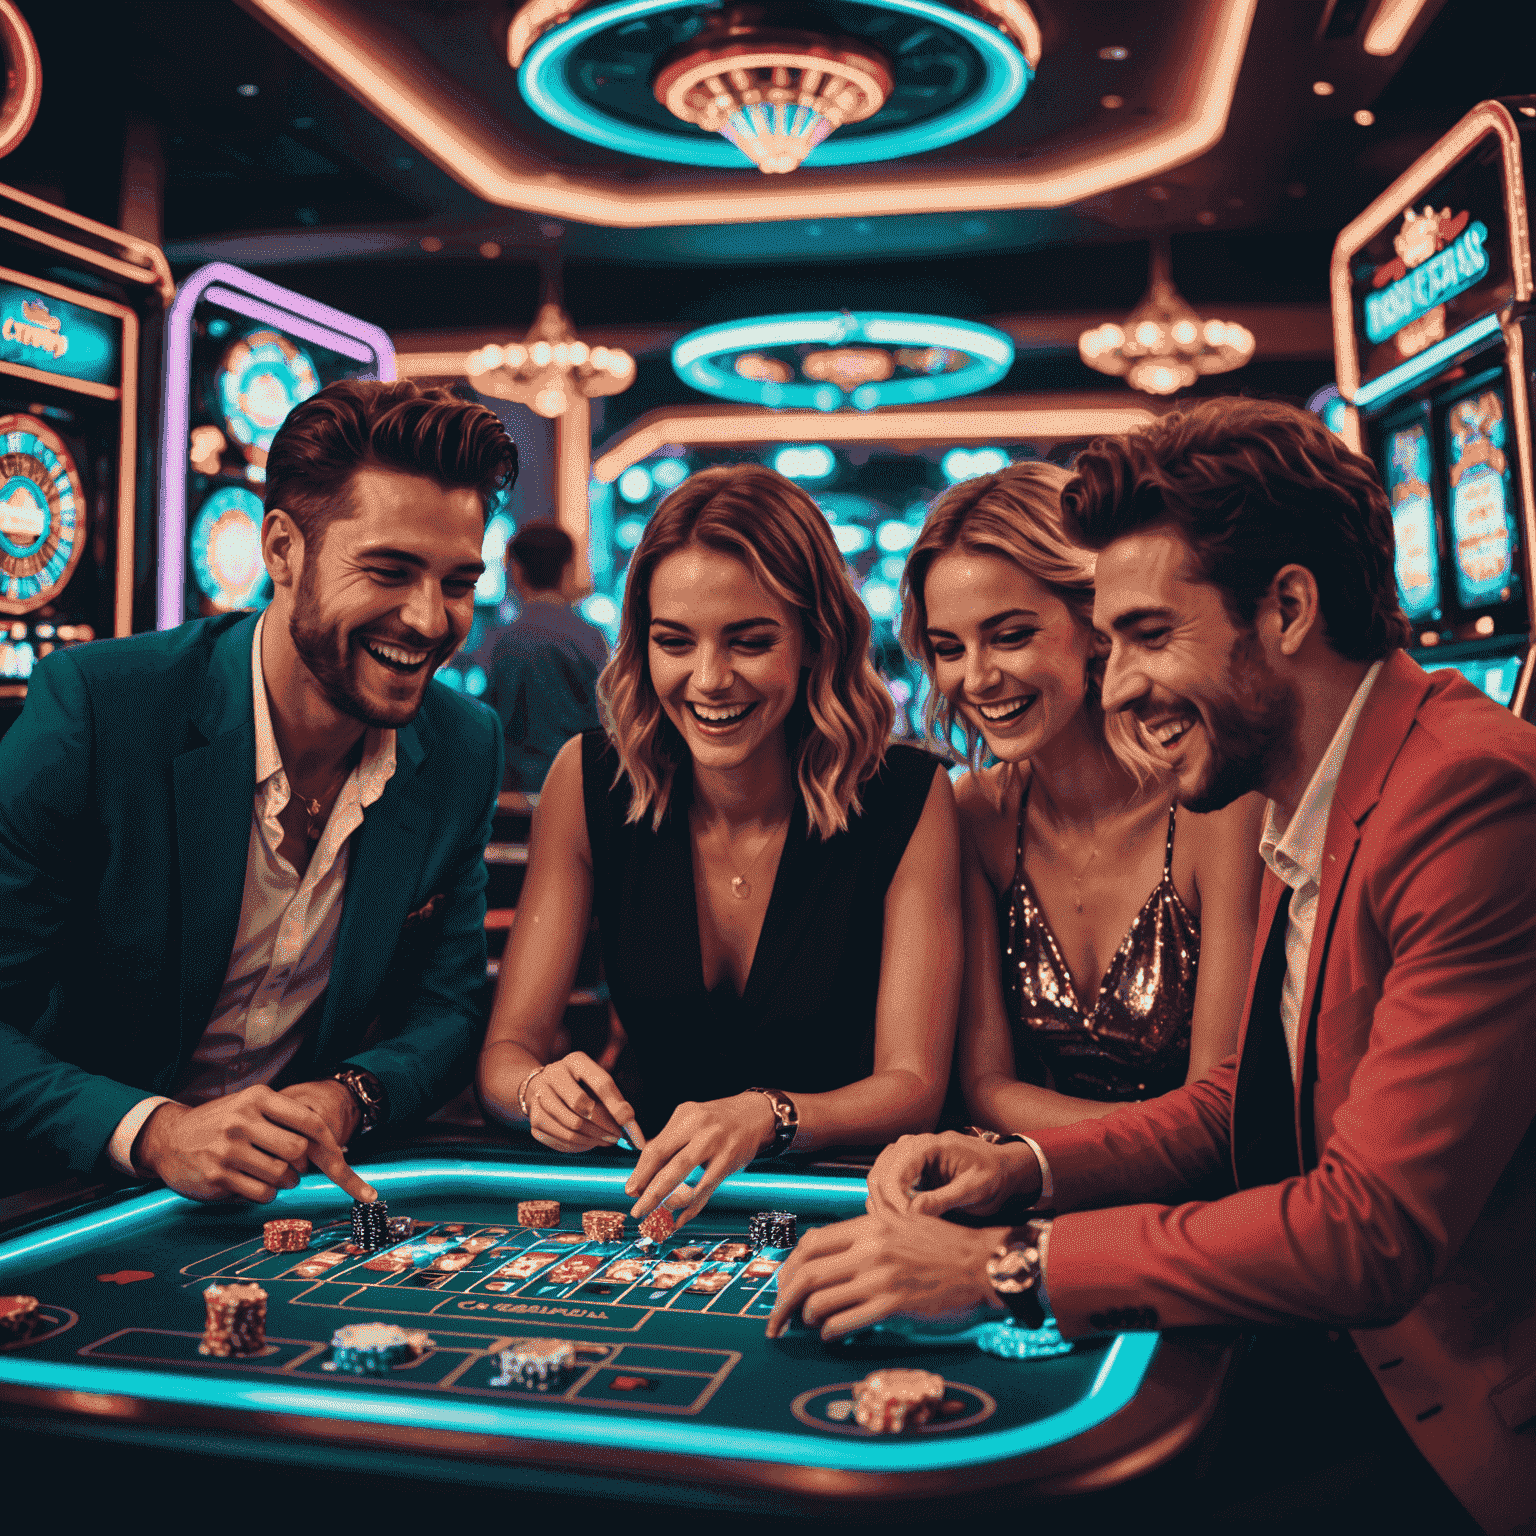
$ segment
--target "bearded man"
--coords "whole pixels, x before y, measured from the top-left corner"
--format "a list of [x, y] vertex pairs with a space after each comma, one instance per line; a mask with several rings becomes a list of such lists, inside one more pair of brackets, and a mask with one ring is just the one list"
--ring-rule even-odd
[[[1374, 468], [1305, 412], [1283, 405], [1226, 399], [1206, 402], [1082, 454], [1062, 499], [1081, 541], [1098, 552], [1094, 625], [1109, 639], [1102, 704], [1131, 713], [1193, 811], [1212, 811], [1255, 789], [1268, 796], [1260, 922], [1237, 1053], [1196, 1084], [1105, 1117], [989, 1143], [956, 1135], [905, 1138], [883, 1154], [870, 1176], [870, 1216], [811, 1234], [782, 1269], [773, 1334], [798, 1311], [825, 1334], [843, 1334], [892, 1316], [1006, 1306], [1028, 1320], [1047, 1301], [1066, 1337], [1223, 1324], [1260, 1330], [1230, 1420], [1238, 1434], [1206, 1490], [1181, 1489], [1180, 1528], [1234, 1531], [1304, 1516], [1308, 1530], [1471, 1530], [1529, 1534], [1536, 1489], [1536, 732], [1448, 669], [1427, 674], [1401, 648], [1410, 637], [1395, 594], [1392, 516]], [[947, 1213], [991, 1216], [1010, 1196], [1035, 1209], [1023, 1226], [969, 1229], [934, 1219]]]
[[426, 1114], [467, 1082], [483, 1027], [485, 850], [501, 774], [501, 734], [495, 714], [432, 679], [469, 631], [488, 501], [516, 478], [517, 452], [497, 418], [483, 407], [411, 384], [347, 380], [329, 386], [291, 412], [270, 445], [261, 543], [275, 595], [263, 613], [205, 617], [171, 630], [55, 652], [34, 671], [23, 713], [0, 745], [0, 1132], [12, 1189], [62, 1174], [160, 1181], [191, 1199], [269, 1201], [313, 1163], [359, 1199], [373, 1194], [342, 1158], [357, 1133]]

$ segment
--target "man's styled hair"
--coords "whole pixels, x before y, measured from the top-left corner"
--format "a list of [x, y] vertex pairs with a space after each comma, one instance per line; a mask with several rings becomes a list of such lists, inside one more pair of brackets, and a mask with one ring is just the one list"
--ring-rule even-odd
[[1099, 552], [1124, 535], [1156, 528], [1172, 528], [1190, 547], [1197, 577], [1218, 587], [1232, 621], [1247, 629], [1276, 573], [1289, 563], [1304, 566], [1317, 582], [1326, 638], [1334, 651], [1348, 660], [1374, 661], [1408, 642], [1412, 633], [1399, 605], [1394, 569], [1394, 530], [1387, 497], [1371, 461], [1353, 452], [1312, 413], [1280, 403], [1225, 398], [1199, 402], [1124, 437], [1096, 440], [1079, 457], [1061, 500], [1069, 526], [1082, 543]]
[[349, 484], [359, 468], [377, 467], [425, 476], [446, 487], [474, 489], [481, 498], [483, 517], [493, 496], [513, 486], [518, 472], [518, 451], [498, 418], [482, 405], [459, 398], [445, 389], [425, 389], [410, 381], [389, 382], [349, 379], [332, 383], [293, 409], [276, 433], [268, 453], [265, 507], [285, 511], [297, 526], [309, 551], [316, 549], [332, 520], [350, 515]]
[[[1071, 472], [1049, 462], [1025, 461], [953, 486], [935, 501], [909, 554], [902, 578], [901, 642], [907, 654], [923, 668], [931, 686], [936, 676], [937, 657], [929, 637], [925, 582], [937, 558], [956, 549], [1008, 560], [1063, 602], [1078, 625], [1092, 631], [1096, 555], [1072, 540], [1064, 524], [1060, 498]], [[956, 719], [954, 707], [935, 685], [930, 687], [925, 707], [925, 733], [945, 756], [954, 756], [953, 730], [959, 724], [965, 743], [965, 760], [974, 772], [981, 766], [986, 742], [968, 721]], [[1156, 776], [1159, 767], [1140, 745], [1130, 718], [1118, 712], [1105, 720], [1105, 737], [1115, 755], [1143, 782]], [[1090, 694], [1097, 705], [1102, 664], [1093, 664], [1089, 671]]]
[[538, 592], [558, 588], [564, 572], [574, 556], [574, 544], [569, 535], [553, 521], [539, 520], [531, 523], [518, 532], [508, 545], [508, 555], [515, 560], [530, 588]]
[[618, 644], [597, 685], [610, 737], [634, 789], [628, 820], [650, 819], [658, 828], [668, 807], [674, 775], [688, 756], [686, 744], [665, 713], [649, 673], [650, 586], [656, 568], [668, 555], [697, 544], [738, 560], [799, 619], [806, 646], [802, 694], [788, 720], [790, 756], [811, 827], [824, 839], [846, 828], [850, 813], [859, 810], [859, 788], [880, 768], [894, 719], [894, 703], [870, 661], [871, 618], [852, 584], [826, 518], [804, 490], [765, 466], [748, 465], [713, 467], [691, 476], [665, 499], [650, 520], [629, 566]]

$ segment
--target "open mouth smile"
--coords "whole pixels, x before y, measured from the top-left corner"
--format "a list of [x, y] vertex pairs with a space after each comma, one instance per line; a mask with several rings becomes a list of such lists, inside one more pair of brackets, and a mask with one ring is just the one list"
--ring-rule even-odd
[[740, 704], [729, 704], [716, 707], [703, 706], [687, 700], [687, 707], [696, 722], [707, 728], [719, 729], [732, 727], [744, 720], [758, 707], [758, 700]]
[[409, 675], [422, 669], [430, 658], [432, 652], [409, 649], [370, 638], [362, 642], [367, 653], [382, 666], [393, 672]]
[[1195, 715], [1178, 715], [1151, 722], [1141, 721], [1141, 728], [1152, 744], [1166, 751], [1180, 742], [1198, 721]]
[[1010, 724], [1021, 718], [1037, 699], [1039, 695], [1027, 695], [995, 703], [985, 704], [978, 703], [974, 706], [981, 717], [987, 724], [997, 726]]

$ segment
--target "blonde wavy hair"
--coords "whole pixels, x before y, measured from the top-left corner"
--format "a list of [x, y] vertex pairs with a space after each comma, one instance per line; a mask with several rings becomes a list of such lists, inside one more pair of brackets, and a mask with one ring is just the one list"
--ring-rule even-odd
[[808, 663], [799, 698], [786, 723], [790, 754], [811, 827], [824, 839], [846, 828], [850, 815], [860, 809], [859, 788], [879, 769], [894, 721], [894, 704], [869, 659], [871, 624], [823, 514], [801, 487], [765, 467], [753, 464], [706, 469], [690, 477], [665, 499], [650, 520], [629, 567], [618, 643], [597, 684], [607, 730], [633, 788], [629, 822], [650, 816], [653, 828], [660, 827], [668, 806], [675, 774], [687, 756], [687, 745], [663, 709], [651, 679], [648, 657], [651, 579], [661, 560], [695, 544], [737, 559], [801, 621]]
[[[954, 707], [936, 686], [936, 657], [929, 638], [924, 586], [933, 561], [956, 548], [1007, 559], [1063, 602], [1077, 623], [1091, 631], [1096, 554], [1074, 542], [1067, 533], [1061, 507], [1061, 491], [1073, 477], [1070, 472], [1051, 463], [1026, 461], [954, 486], [933, 504], [908, 558], [901, 583], [902, 609], [900, 636], [904, 650], [925, 671], [930, 685], [925, 710], [925, 732], [947, 755], [956, 756], [951, 738], [958, 723], [965, 742], [964, 760], [974, 772], [981, 767], [985, 739], [968, 721], [957, 720]], [[1103, 717], [1105, 739], [1116, 756], [1143, 786], [1159, 777], [1163, 769], [1138, 740], [1134, 724], [1122, 713]], [[1089, 706], [1098, 711], [1102, 662], [1096, 659], [1088, 667]]]

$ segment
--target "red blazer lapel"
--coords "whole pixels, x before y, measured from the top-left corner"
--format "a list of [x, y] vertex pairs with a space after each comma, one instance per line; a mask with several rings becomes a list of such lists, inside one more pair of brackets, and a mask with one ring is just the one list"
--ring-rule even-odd
[[1362, 825], [1382, 797], [1390, 770], [1411, 728], [1418, 708], [1431, 685], [1430, 677], [1402, 651], [1390, 653], [1371, 690], [1344, 759], [1325, 836], [1317, 906], [1300, 1013], [1296, 1059], [1305, 1063], [1318, 1007], [1318, 997], [1340, 898], [1361, 838]]

